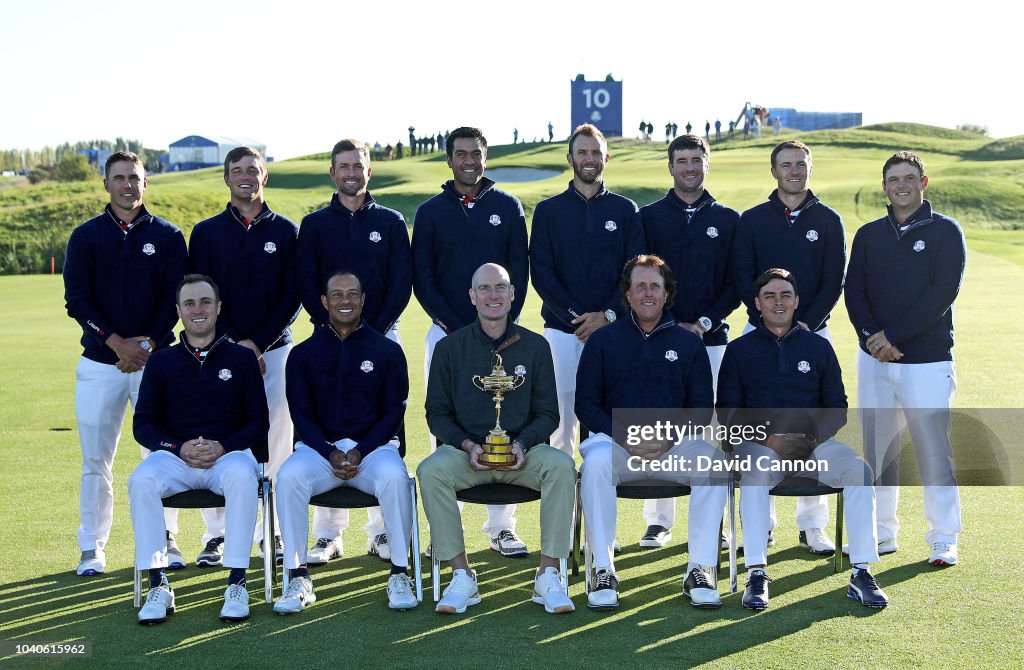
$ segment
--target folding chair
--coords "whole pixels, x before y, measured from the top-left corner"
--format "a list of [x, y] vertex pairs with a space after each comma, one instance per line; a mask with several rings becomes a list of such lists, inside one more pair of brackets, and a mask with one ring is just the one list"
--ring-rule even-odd
[[[314, 496], [309, 500], [311, 505], [322, 507], [351, 509], [377, 507], [380, 503], [375, 496], [350, 486], [340, 486]], [[412, 521], [410, 559], [410, 564], [413, 568], [417, 601], [422, 602], [422, 582], [420, 553], [417, 493], [416, 479], [410, 475], [409, 484], [412, 500]], [[284, 570], [283, 587], [287, 590], [288, 580], [287, 570]]]
[[[616, 488], [616, 499], [651, 499], [685, 497], [691, 495], [691, 486], [668, 481], [653, 479], [646, 479], [620, 483]], [[592, 573], [592, 554], [586, 546], [583, 524], [583, 510], [581, 502], [582, 473], [577, 479], [576, 502], [577, 514], [574, 536], [575, 543], [572, 551], [574, 559], [574, 575], [578, 574], [576, 560], [582, 540], [584, 545], [585, 565], [585, 584], [586, 594], [590, 592]], [[735, 593], [737, 578], [737, 565], [734, 535], [729, 540], [729, 551], [730, 585]], [[581, 422], [580, 427], [580, 444], [590, 436], [590, 431]], [[727, 501], [732, 510], [732, 486], [728, 486]], [[721, 552], [719, 551], [716, 566], [716, 580], [721, 566]], [[724, 519], [720, 525], [719, 536], [724, 525]]]
[[816, 479], [807, 477], [793, 476], [785, 479], [770, 490], [769, 494], [775, 496], [789, 497], [830, 495], [835, 494], [837, 498], [836, 507], [836, 533], [835, 538], [836, 550], [833, 561], [835, 574], [843, 569], [843, 561], [841, 549], [843, 542], [844, 514], [844, 500], [842, 488], [835, 488], [819, 483]]
[[[835, 540], [836, 550], [833, 561], [835, 573], [841, 572], [843, 565], [843, 559], [841, 550], [842, 544], [844, 517], [844, 506], [843, 489], [823, 485], [813, 478], [794, 476], [790, 476], [769, 490], [769, 496], [795, 497], [802, 496], [837, 495], [836, 511], [837, 515]], [[731, 590], [735, 593], [738, 588], [735, 569], [736, 557], [735, 488], [730, 486], [727, 500], [729, 521], [730, 539], [730, 564]]]
[[[310, 500], [310, 505], [322, 507], [351, 509], [379, 507], [379, 501], [375, 496], [350, 486], [339, 486], [328, 491], [312, 496]], [[409, 484], [412, 501], [412, 522], [410, 556], [410, 563], [414, 571], [414, 580], [417, 600], [422, 602], [422, 570], [419, 546], [418, 500], [415, 476], [410, 475]], [[399, 448], [399, 455], [404, 459], [406, 452], [405, 428], [403, 423], [398, 432]], [[283, 587], [286, 591], [288, 584], [288, 569], [283, 569]]]
[[[691, 486], [655, 479], [646, 479], [637, 481], [623, 482], [616, 487], [616, 498], [639, 500], [684, 497], [689, 496], [691, 492]], [[591, 588], [592, 574], [592, 553], [586, 545], [584, 534], [585, 530], [583, 509], [580, 500], [580, 489], [582, 478], [577, 479], [577, 504], [578, 514], [575, 521], [574, 542], [573, 553], [574, 557], [578, 554], [582, 542], [584, 553], [585, 589], [588, 594]], [[736, 583], [736, 564], [734, 559], [730, 564], [730, 583]], [[716, 575], [720, 570], [721, 558], [719, 550], [716, 568]], [[730, 552], [735, 551], [730, 540]], [[722, 524], [718, 533], [721, 535]]]
[[[265, 539], [274, 537], [272, 506], [273, 498], [271, 483], [264, 471], [269, 458], [268, 444], [264, 439], [257, 444], [253, 445], [251, 450], [258, 463], [258, 475], [256, 493], [262, 502], [264, 511], [262, 521]], [[181, 509], [195, 509], [225, 507], [225, 498], [207, 489], [193, 489], [162, 498], [162, 506]], [[265, 600], [269, 605], [273, 600], [273, 585], [277, 583], [273, 551], [264, 552], [263, 564]], [[141, 607], [142, 572], [134, 567], [137, 563], [133, 557], [133, 581], [134, 607]]]
[[[521, 485], [502, 483], [487, 483], [461, 490], [456, 492], [456, 499], [461, 502], [488, 505], [499, 505], [518, 504], [541, 500], [541, 492]], [[435, 603], [441, 598], [440, 579], [440, 561], [436, 556], [436, 552], [431, 552], [433, 595]], [[559, 576], [563, 590], [568, 596], [567, 558], [559, 558]], [[574, 507], [573, 513], [574, 517], [579, 513], [578, 502]], [[573, 538], [570, 538], [570, 546], [574, 544]], [[575, 520], [569, 527], [574, 528]]]

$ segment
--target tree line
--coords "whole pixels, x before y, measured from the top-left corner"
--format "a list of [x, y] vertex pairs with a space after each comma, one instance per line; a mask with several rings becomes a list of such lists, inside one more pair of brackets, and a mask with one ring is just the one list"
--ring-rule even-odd
[[28, 149], [10, 149], [0, 150], [0, 170], [9, 171], [27, 175], [32, 184], [47, 180], [70, 181], [83, 181], [98, 175], [98, 166], [90, 164], [88, 158], [77, 152], [84, 150], [130, 151], [140, 155], [147, 168], [154, 172], [159, 166], [159, 150], [145, 148], [140, 140], [119, 137], [112, 141], [97, 139], [63, 143], [55, 147], [45, 146], [38, 150]]

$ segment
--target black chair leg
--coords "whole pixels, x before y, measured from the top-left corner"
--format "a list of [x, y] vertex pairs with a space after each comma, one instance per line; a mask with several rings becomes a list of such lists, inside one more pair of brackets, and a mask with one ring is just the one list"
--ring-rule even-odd
[[571, 550], [572, 572], [572, 576], [578, 576], [579, 572], [579, 562], [578, 558], [581, 541], [582, 509], [581, 502], [581, 480], [577, 477], [576, 487], [573, 542]]

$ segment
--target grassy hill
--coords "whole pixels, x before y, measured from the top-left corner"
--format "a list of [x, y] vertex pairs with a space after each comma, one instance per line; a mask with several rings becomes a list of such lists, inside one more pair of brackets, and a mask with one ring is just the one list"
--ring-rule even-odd
[[[783, 137], [807, 140], [814, 152], [813, 191], [842, 213], [850, 230], [879, 215], [885, 203], [880, 187], [880, 168], [886, 157], [898, 149], [911, 149], [923, 154], [932, 182], [928, 195], [938, 209], [959, 219], [968, 231], [969, 240], [983, 243], [986, 249], [1008, 248], [1007, 257], [1021, 264], [1020, 234], [1000, 234], [1024, 229], [1024, 137], [993, 140], [970, 133], [909, 123], [890, 123], [844, 130], [801, 133], [786, 131]], [[0, 189], [0, 274], [48, 271], [50, 255], [56, 256], [59, 269], [66, 238], [74, 226], [98, 212], [107, 200], [99, 179], [90, 183], [10, 186]], [[757, 141], [732, 140], [714, 146], [708, 189], [721, 201], [741, 211], [763, 200], [774, 186], [767, 159], [777, 139], [769, 135]], [[219, 168], [152, 176], [146, 200], [150, 210], [189, 231], [196, 222], [219, 211], [228, 199]], [[379, 201], [402, 212], [411, 225], [417, 205], [434, 194], [450, 175], [442, 152], [395, 161], [375, 163], [370, 188]], [[271, 207], [295, 220], [326, 203], [335, 188], [328, 175], [328, 154], [272, 163], [267, 194]], [[614, 139], [609, 147], [613, 158], [606, 172], [609, 186], [643, 204], [660, 197], [669, 186], [664, 143]], [[529, 216], [537, 202], [564, 189], [570, 175], [565, 159], [565, 144], [537, 144], [492, 146], [487, 167], [531, 167], [564, 171], [563, 175], [535, 182], [501, 184], [521, 199]]]
[[[569, 582], [577, 613], [553, 618], [528, 601], [539, 539], [537, 504], [520, 506], [518, 529], [534, 553], [523, 562], [497, 558], [478, 529], [486, 516], [480, 505], [465, 506], [467, 549], [480, 574], [483, 602], [461, 617], [436, 616], [430, 596], [413, 612], [393, 613], [384, 605], [384, 564], [364, 554], [363, 512], [355, 512], [345, 538], [346, 556], [314, 571], [318, 602], [302, 615], [282, 619], [259, 601], [260, 570], [249, 571], [253, 616], [245, 625], [221, 626], [217, 620], [225, 573], [191, 567], [172, 575], [180, 611], [162, 627], [140, 628], [131, 605], [132, 538], [125, 481], [140, 458], [127, 417], [114, 467], [115, 515], [106, 575], [92, 580], [75, 577], [80, 455], [73, 391], [80, 327], [64, 315], [60, 276], [0, 276], [0, 309], [9, 318], [0, 350], [0, 457], [4, 495], [0, 515], [4, 552], [0, 574], [0, 642], [89, 641], [94, 651], [89, 659], [19, 659], [0, 645], [1, 667], [145, 667], [154, 666], [235, 668], [253, 664], [245, 648], [284, 668], [369, 667], [546, 667], [993, 668], [1018, 667], [1023, 629], [1019, 609], [1020, 577], [1010, 557], [1024, 551], [1019, 527], [1024, 493], [1020, 486], [962, 488], [964, 532], [960, 539], [961, 565], [944, 571], [926, 566], [921, 488], [908, 486], [901, 493], [901, 549], [873, 569], [893, 602], [886, 610], [870, 611], [844, 598], [847, 573], [833, 574], [830, 559], [812, 556], [798, 548], [793, 499], [778, 499], [778, 545], [771, 550], [772, 608], [758, 615], [742, 608], [721, 577], [724, 608], [713, 612], [692, 610], [679, 595], [687, 541], [685, 499], [678, 501], [674, 541], [660, 550], [641, 550], [635, 544], [645, 526], [638, 500], [619, 503], [618, 530], [622, 607], [613, 613], [589, 611], [580, 577]], [[958, 215], [969, 237], [968, 271], [957, 304], [957, 408], [1007, 408], [1006, 417], [1019, 417], [1024, 403], [1024, 337], [1019, 287], [1024, 286], [1024, 233], [1016, 214], [1022, 210], [1023, 138], [994, 141], [972, 135], [904, 123], [804, 136], [814, 146], [813, 190], [843, 213], [850, 231], [883, 211], [879, 169], [887, 155], [901, 148], [921, 149], [934, 182], [930, 192], [939, 209]], [[100, 210], [106, 199], [99, 184], [0, 187], [0, 252], [61, 248], [71, 227]], [[740, 210], [762, 201], [774, 185], [767, 168], [772, 136], [757, 143], [737, 141], [715, 146], [708, 188], [722, 201]], [[153, 177], [147, 198], [152, 210], [185, 227], [222, 209], [228, 196], [218, 169]], [[377, 199], [413, 218], [416, 207], [450, 176], [442, 154], [376, 165], [371, 187]], [[297, 220], [331, 198], [327, 156], [272, 163], [269, 199], [274, 208]], [[669, 187], [663, 143], [615, 140], [607, 176], [609, 185], [645, 204]], [[424, 414], [423, 341], [430, 322], [414, 299], [402, 316], [401, 329], [412, 382], [406, 418], [410, 471], [428, 454]], [[489, 168], [521, 166], [564, 170], [561, 176], [542, 181], [501, 185], [521, 197], [530, 214], [539, 200], [566, 188], [565, 144], [492, 147]], [[832, 314], [832, 333], [850, 399], [856, 399], [855, 338], [841, 300]], [[203, 529], [198, 513], [182, 512], [179, 544], [193, 560]], [[520, 323], [539, 330], [540, 300], [530, 290]], [[959, 444], [974, 458], [984, 432], [982, 426]], [[294, 326], [297, 341], [309, 337], [309, 320], [302, 314]], [[738, 310], [730, 320], [737, 333], [744, 318]], [[1016, 439], [1005, 439], [1004, 448], [1017, 454]], [[430, 541], [421, 513], [421, 544]]]

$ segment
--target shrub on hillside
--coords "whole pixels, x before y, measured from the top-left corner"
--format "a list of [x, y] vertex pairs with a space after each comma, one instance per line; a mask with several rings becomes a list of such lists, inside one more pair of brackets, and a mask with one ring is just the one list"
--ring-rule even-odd
[[41, 166], [37, 166], [32, 168], [27, 176], [30, 183], [33, 184], [37, 184], [52, 178], [52, 174], [48, 168]]
[[97, 174], [84, 155], [76, 153], [66, 153], [57, 164], [56, 169], [56, 175], [58, 180], [62, 182], [87, 181], [93, 178]]
[[956, 129], [961, 131], [968, 132], [984, 136], [988, 136], [988, 127], [978, 124], [967, 123], [969, 124], [962, 124], [957, 126]]

